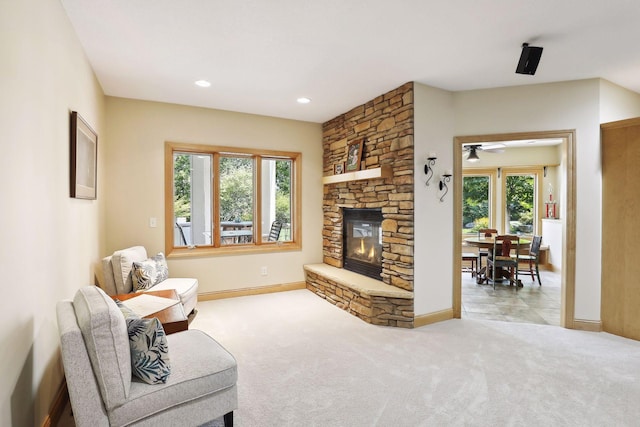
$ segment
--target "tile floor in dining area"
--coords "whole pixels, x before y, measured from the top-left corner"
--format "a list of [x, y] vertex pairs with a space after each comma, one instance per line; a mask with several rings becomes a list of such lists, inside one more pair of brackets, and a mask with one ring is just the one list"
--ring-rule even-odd
[[497, 283], [495, 291], [491, 283], [477, 284], [475, 277], [471, 277], [471, 272], [462, 272], [462, 318], [471, 319], [496, 320], [525, 323], [560, 325], [561, 291], [561, 273], [548, 271], [540, 269], [540, 275], [543, 286], [539, 286], [537, 280], [533, 283], [529, 274], [518, 274], [524, 287], [509, 286], [508, 282]]

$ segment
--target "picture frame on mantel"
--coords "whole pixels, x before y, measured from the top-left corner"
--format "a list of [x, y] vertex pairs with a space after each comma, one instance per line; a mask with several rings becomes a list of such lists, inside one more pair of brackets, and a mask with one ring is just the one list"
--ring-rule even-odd
[[336, 175], [343, 174], [344, 172], [345, 162], [339, 162], [334, 165], [334, 175]]
[[356, 171], [360, 170], [360, 166], [363, 148], [364, 143], [364, 139], [359, 139], [361, 140], [354, 141], [348, 144], [347, 149], [347, 158], [345, 168], [346, 172]]
[[97, 197], [97, 150], [98, 137], [96, 133], [80, 115], [76, 111], [72, 111], [70, 119], [70, 197], [73, 198], [95, 200]]

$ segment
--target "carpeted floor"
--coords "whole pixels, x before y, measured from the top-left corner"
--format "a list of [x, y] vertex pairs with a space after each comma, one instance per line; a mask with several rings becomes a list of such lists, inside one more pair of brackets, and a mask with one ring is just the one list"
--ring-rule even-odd
[[640, 343], [604, 333], [575, 331], [553, 326], [480, 320], [452, 320], [411, 330], [371, 326], [333, 306], [306, 290], [198, 303], [199, 314], [190, 327], [204, 330], [218, 340], [236, 356], [239, 366], [239, 408], [235, 413], [236, 426], [550, 426], [637, 426], [640, 422]]
[[640, 343], [608, 334], [568, 330], [555, 326], [484, 320], [451, 320], [411, 330], [372, 326], [344, 312], [306, 290], [197, 303], [199, 312], [189, 328], [202, 329], [221, 342], [239, 361], [239, 407], [234, 417], [236, 427], [303, 426], [380, 426], [639, 426], [640, 419]]

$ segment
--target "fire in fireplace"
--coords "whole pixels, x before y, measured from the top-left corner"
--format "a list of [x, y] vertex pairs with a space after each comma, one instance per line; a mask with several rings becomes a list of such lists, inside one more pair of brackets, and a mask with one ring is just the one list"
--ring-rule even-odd
[[380, 209], [349, 209], [345, 208], [343, 211], [343, 267], [348, 270], [368, 276], [378, 280], [382, 280], [380, 276], [382, 269], [382, 214]]

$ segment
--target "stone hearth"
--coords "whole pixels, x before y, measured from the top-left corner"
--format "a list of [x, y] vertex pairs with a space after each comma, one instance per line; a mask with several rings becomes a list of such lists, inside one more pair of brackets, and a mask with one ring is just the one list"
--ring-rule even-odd
[[304, 265], [306, 275], [307, 287], [319, 296], [331, 303], [371, 324], [412, 328], [414, 319], [413, 304], [413, 293], [393, 286], [387, 285], [380, 281], [346, 270], [323, 264]]

